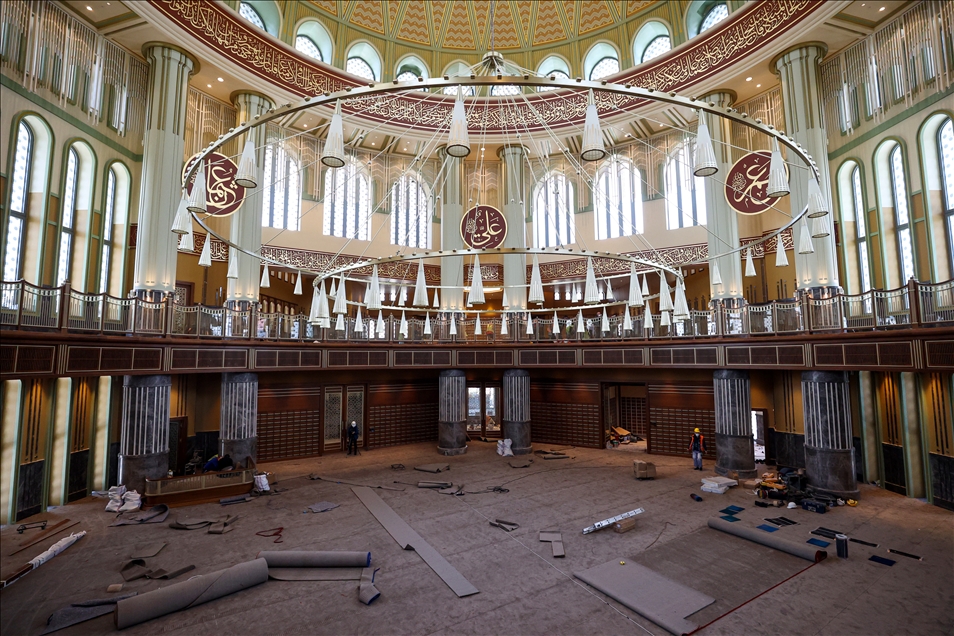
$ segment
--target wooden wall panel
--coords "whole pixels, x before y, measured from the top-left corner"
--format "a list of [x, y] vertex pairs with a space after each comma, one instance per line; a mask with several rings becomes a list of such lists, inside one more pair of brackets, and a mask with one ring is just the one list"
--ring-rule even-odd
[[716, 449], [715, 434], [715, 414], [713, 384], [652, 384], [648, 386], [649, 400], [648, 452], [658, 454], [689, 456], [688, 444], [694, 428], [698, 427], [705, 436], [708, 452], [703, 455], [707, 458], [714, 458]]
[[603, 447], [604, 439], [603, 429], [600, 419], [600, 386], [596, 383], [582, 383], [543, 381], [533, 381], [531, 374], [530, 400], [531, 414], [531, 442], [539, 443], [597, 448]]
[[438, 386], [435, 382], [423, 382], [368, 385], [368, 446], [372, 448], [430, 441], [436, 441], [438, 437]]

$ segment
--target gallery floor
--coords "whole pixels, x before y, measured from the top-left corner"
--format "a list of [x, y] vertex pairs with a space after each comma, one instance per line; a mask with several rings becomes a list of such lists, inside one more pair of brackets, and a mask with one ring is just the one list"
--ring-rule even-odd
[[[34, 518], [78, 520], [88, 535], [59, 556], [2, 591], [1, 634], [40, 634], [51, 612], [69, 603], [108, 596], [106, 586], [123, 581], [118, 569], [136, 547], [164, 540], [169, 545], [149, 563], [170, 569], [193, 563], [197, 569], [175, 581], [132, 581], [122, 590], [143, 593], [254, 558], [261, 549], [371, 550], [381, 597], [369, 607], [359, 603], [353, 582], [271, 582], [124, 630], [131, 634], [665, 634], [665, 630], [573, 578], [573, 573], [612, 560], [631, 560], [715, 598], [717, 602], [689, 617], [706, 634], [951, 634], [954, 629], [954, 513], [866, 485], [858, 508], [840, 507], [824, 515], [802, 510], [769, 511], [753, 506], [754, 495], [736, 487], [723, 495], [700, 493], [699, 477], [713, 473], [691, 471], [691, 460], [606, 450], [566, 449], [570, 459], [546, 461], [537, 456], [528, 468], [511, 468], [490, 443], [472, 442], [466, 456], [442, 458], [431, 443], [367, 451], [355, 458], [340, 454], [265, 465], [277, 481], [274, 495], [227, 507], [211, 504], [173, 509], [169, 519], [226, 514], [241, 515], [230, 533], [219, 535], [169, 529], [167, 524], [107, 528], [114, 515], [103, 512], [104, 500], [85, 499]], [[780, 513], [798, 523], [777, 532], [802, 543], [818, 525], [839, 530], [880, 547], [850, 543], [848, 560], [837, 559], [832, 543], [829, 558], [817, 565], [707, 528], [706, 521], [731, 503], [742, 508], [741, 523], [755, 526]], [[310, 472], [360, 484], [406, 488], [374, 491], [481, 592], [459, 599], [413, 550], [404, 552], [345, 484], [308, 480]], [[2, 528], [2, 568], [7, 574], [49, 546], [50, 540], [10, 557], [22, 537], [12, 525]], [[621, 534], [608, 530], [582, 536], [582, 527], [636, 507], [645, 508], [634, 530]], [[501, 486], [509, 490], [457, 497], [394, 483], [436, 478], [461, 484], [470, 492]], [[109, 615], [58, 632], [63, 635], [103, 633], [115, 630]], [[549, 544], [538, 542], [539, 530], [561, 530], [567, 557], [554, 559]], [[657, 480], [634, 481], [631, 464], [636, 457], [657, 463]], [[452, 470], [434, 476], [412, 470], [415, 464], [447, 462]], [[487, 523], [496, 518], [517, 522], [521, 527], [510, 534]], [[341, 504], [321, 514], [302, 512], [320, 500]], [[280, 545], [255, 532], [284, 527]], [[872, 554], [897, 561], [892, 567], [868, 560]], [[920, 556], [922, 561], [889, 553], [889, 547]], [[703, 502], [693, 501], [689, 493], [703, 494]]]

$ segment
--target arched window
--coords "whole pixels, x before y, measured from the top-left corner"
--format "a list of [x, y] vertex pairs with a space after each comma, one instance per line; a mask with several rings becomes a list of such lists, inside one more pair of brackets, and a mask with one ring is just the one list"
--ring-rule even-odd
[[[413, 56], [405, 57], [398, 67], [398, 72], [395, 79], [400, 82], [410, 82], [417, 81], [418, 77], [428, 78], [429, 76], [423, 62], [418, 58]], [[415, 90], [427, 93], [427, 89], [423, 87]]]
[[405, 174], [398, 178], [392, 188], [391, 231], [391, 244], [425, 249], [430, 247], [430, 204], [428, 192], [421, 180], [415, 176]]
[[709, 8], [702, 20], [699, 30], [699, 33], [703, 33], [728, 17], [728, 6], [724, 3], [719, 3]]
[[852, 216], [856, 226], [856, 242], [859, 265], [859, 277], [863, 293], [872, 289], [870, 273], [870, 267], [866, 224], [866, 213], [864, 205], [860, 166], [856, 164], [851, 173], [851, 198]]
[[614, 156], [600, 167], [596, 177], [594, 209], [596, 225], [596, 239], [599, 240], [643, 233], [643, 216], [640, 172], [628, 158]]
[[373, 46], [366, 42], [356, 42], [348, 50], [346, 58], [346, 71], [351, 74], [358, 76], [371, 81], [379, 81], [382, 73], [381, 58], [377, 51]]
[[306, 55], [323, 62], [331, 63], [333, 54], [333, 42], [327, 30], [321, 22], [313, 19], [309, 19], [300, 23], [296, 32], [295, 48]]
[[257, 27], [263, 30], [266, 30], [265, 22], [259, 12], [248, 2], [240, 2], [239, 7], [239, 12], [241, 16]]
[[61, 225], [60, 230], [56, 286], [62, 285], [69, 277], [71, 268], [73, 243], [77, 210], [76, 204], [78, 195], [79, 175], [79, 157], [75, 147], [70, 147], [65, 170], [64, 189], [62, 195]]
[[113, 224], [116, 216], [115, 211], [117, 196], [117, 176], [114, 168], [110, 168], [107, 173], [107, 179], [105, 191], [106, 196], [103, 214], [102, 246], [101, 257], [99, 293], [108, 293], [108, 284], [113, 245]]
[[510, 84], [512, 85], [493, 85], [490, 92], [491, 96], [499, 97], [504, 96], [515, 96], [521, 94], [521, 90], [518, 86]]
[[650, 20], [640, 28], [633, 40], [633, 59], [638, 63], [644, 63], [669, 51], [672, 47], [670, 31], [667, 25], [657, 20]]
[[532, 215], [534, 228], [534, 246], [539, 248], [575, 244], [575, 222], [573, 208], [573, 185], [562, 173], [552, 172], [538, 182], [534, 194]]
[[325, 174], [325, 185], [323, 231], [325, 235], [361, 240], [369, 240], [368, 223], [371, 205], [370, 179], [357, 161], [350, 160], [341, 168], [327, 170]]
[[600, 42], [593, 45], [589, 50], [584, 58], [583, 68], [584, 72], [584, 77], [591, 80], [597, 80], [619, 72], [620, 68], [619, 61], [619, 55], [616, 49], [610, 44], [606, 42]]
[[598, 80], [611, 75], [618, 73], [620, 69], [619, 61], [616, 57], [606, 56], [599, 60], [594, 66], [590, 73], [589, 78], [591, 80]]
[[[33, 162], [34, 134], [27, 122], [21, 121], [18, 125], [13, 167], [9, 185], [11, 191], [10, 210], [5, 236], [3, 275], [3, 281], [15, 281], [22, 278], [22, 257], [25, 239], [27, 200], [30, 190], [31, 167]], [[4, 298], [4, 307], [10, 306], [7, 302], [8, 298]]]
[[[458, 61], [450, 64], [445, 70], [443, 74], [451, 78], [462, 76], [470, 76], [469, 66], [462, 62]], [[443, 94], [454, 96], [458, 94], [458, 86], [449, 86], [442, 90]], [[473, 96], [476, 94], [474, 86], [463, 86], [463, 96]]]
[[896, 231], [901, 265], [902, 284], [906, 284], [909, 279], [915, 276], [912, 237], [908, 206], [907, 191], [900, 144], [896, 144], [890, 155], [890, 168], [893, 205], [895, 212]]
[[706, 224], [706, 210], [703, 178], [694, 176], [691, 169], [690, 150], [687, 143], [683, 143], [670, 155], [665, 170], [665, 191], [668, 225], [669, 229], [675, 229]]
[[264, 185], [262, 189], [263, 202], [262, 213], [262, 226], [281, 229], [298, 230], [299, 225], [301, 194], [300, 181], [300, 169], [297, 159], [287, 152], [282, 144], [278, 143], [266, 144], [264, 163]]
[[643, 63], [660, 56], [672, 49], [671, 38], [667, 35], [661, 35], [653, 39], [645, 49], [641, 57], [640, 62]]
[[[570, 79], [569, 68], [565, 60], [557, 56], [549, 56], [542, 61], [539, 66], [537, 71], [540, 76], [547, 77], [553, 77], [557, 79]], [[554, 90], [556, 87], [546, 86], [541, 86], [536, 89], [540, 92]]]
[[937, 135], [938, 158], [941, 178], [943, 207], [948, 236], [948, 248], [952, 266], [954, 268], [954, 123], [949, 117], [939, 128]]
[[309, 36], [299, 34], [296, 38], [295, 48], [299, 51], [311, 57], [320, 61], [324, 61], [322, 54], [317, 44]]
[[352, 74], [373, 81], [376, 79], [372, 67], [363, 58], [357, 57], [352, 57], [347, 60], [346, 70]]

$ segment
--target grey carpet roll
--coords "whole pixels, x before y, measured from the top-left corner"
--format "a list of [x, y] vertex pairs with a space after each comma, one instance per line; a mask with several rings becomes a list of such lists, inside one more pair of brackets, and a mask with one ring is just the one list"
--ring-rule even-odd
[[258, 554], [258, 558], [264, 559], [270, 568], [310, 568], [351, 567], [364, 568], [371, 565], [371, 552], [333, 551], [263, 551]]
[[380, 596], [380, 592], [373, 586], [375, 576], [379, 569], [366, 568], [362, 571], [359, 587], [359, 600], [365, 604], [369, 605]]
[[268, 572], [270, 579], [285, 581], [332, 581], [361, 580], [362, 574], [365, 568], [343, 568], [339, 567], [329, 568], [294, 567], [290, 568], [269, 568]]
[[773, 548], [816, 563], [827, 558], [827, 552], [810, 545], [797, 543], [775, 536], [776, 533], [770, 533], [757, 529], [726, 521], [720, 518], [709, 518], [708, 527]]
[[268, 581], [268, 567], [264, 558], [251, 561], [242, 563], [220, 571], [190, 579], [186, 581], [118, 602], [115, 611], [115, 625], [120, 630], [168, 614], [207, 602]]

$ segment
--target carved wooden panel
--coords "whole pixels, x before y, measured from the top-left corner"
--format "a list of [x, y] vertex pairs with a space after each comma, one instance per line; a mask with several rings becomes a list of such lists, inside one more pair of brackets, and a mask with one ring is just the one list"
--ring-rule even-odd
[[456, 352], [457, 362], [457, 366], [503, 366], [510, 367], [514, 366], [514, 350], [459, 350]]
[[54, 372], [55, 346], [11, 345], [3, 345], [0, 368], [4, 374], [49, 374]]
[[698, 346], [694, 347], [655, 347], [650, 349], [650, 359], [652, 365], [695, 366], [718, 366], [719, 362], [718, 347], [712, 346]]
[[452, 364], [452, 356], [450, 350], [405, 350], [399, 349], [393, 351], [393, 367], [418, 367], [422, 366], [429, 367], [450, 367]]
[[546, 349], [536, 350], [519, 350], [519, 366], [577, 366], [577, 351], [572, 349], [568, 350]]
[[950, 369], [954, 368], [954, 340], [943, 340], [941, 341], [931, 341], [925, 342], [926, 362], [926, 367], [933, 368]]

